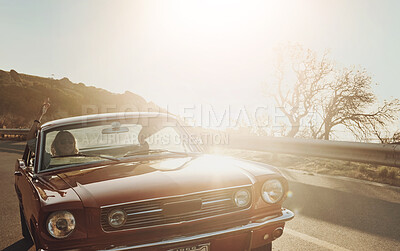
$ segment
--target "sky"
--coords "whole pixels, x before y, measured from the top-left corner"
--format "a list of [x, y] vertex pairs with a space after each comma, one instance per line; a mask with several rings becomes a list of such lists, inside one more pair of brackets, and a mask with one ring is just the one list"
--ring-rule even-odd
[[297, 43], [321, 53], [327, 49], [338, 67], [354, 66], [365, 68], [372, 77], [373, 82], [380, 85], [374, 89], [380, 99], [398, 98], [400, 91], [398, 76], [400, 68], [400, 1], [357, 0], [239, 1], [235, 0], [215, 1], [174, 1], [170, 0], [110, 1], [95, 0], [43, 1], [0, 0], [0, 69], [8, 71], [14, 69], [18, 72], [37, 76], [60, 78], [66, 77], [76, 84], [80, 82], [120, 93], [130, 90], [159, 105], [174, 107], [191, 104], [211, 104], [218, 108], [228, 105], [244, 105], [254, 106], [265, 103], [264, 91], [270, 81], [274, 58], [274, 48], [285, 43]]

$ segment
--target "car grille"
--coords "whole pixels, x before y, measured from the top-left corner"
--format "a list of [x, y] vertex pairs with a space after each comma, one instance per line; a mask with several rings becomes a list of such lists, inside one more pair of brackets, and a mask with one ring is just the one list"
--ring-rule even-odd
[[[172, 197], [129, 203], [125, 203], [121, 205], [114, 205], [103, 207], [101, 209], [101, 225], [104, 231], [108, 232], [129, 229], [163, 225], [168, 224], [185, 221], [190, 221], [219, 215], [244, 210], [250, 207], [251, 203], [247, 206], [243, 208], [237, 207], [233, 200], [234, 194], [237, 191], [241, 189], [247, 189], [251, 193], [251, 189], [250, 185], [245, 187], [239, 187], [209, 191], [181, 196]], [[127, 219], [125, 224], [121, 227], [117, 228], [111, 227], [108, 223], [108, 214], [114, 209], [123, 209], [127, 214]], [[174, 213], [167, 212], [166, 205], [177, 205], [177, 211]], [[189, 211], [182, 211], [181, 208], [189, 208], [193, 209], [197, 202], [199, 208]]]

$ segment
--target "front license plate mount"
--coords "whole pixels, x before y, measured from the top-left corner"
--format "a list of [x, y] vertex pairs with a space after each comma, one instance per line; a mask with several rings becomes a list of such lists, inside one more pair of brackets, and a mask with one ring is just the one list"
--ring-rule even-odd
[[169, 249], [166, 251], [210, 251], [210, 243], [205, 243], [201, 244], [197, 244], [197, 245], [181, 247]]

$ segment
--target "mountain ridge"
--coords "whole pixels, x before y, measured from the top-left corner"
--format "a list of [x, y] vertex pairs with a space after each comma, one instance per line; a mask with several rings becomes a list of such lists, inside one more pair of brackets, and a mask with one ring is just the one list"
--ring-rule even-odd
[[0, 69], [0, 128], [25, 128], [30, 126], [31, 122], [35, 119], [44, 100], [50, 98], [51, 105], [42, 122], [68, 117], [75, 116], [98, 113], [140, 111], [165, 111], [152, 102], [148, 102], [141, 96], [126, 90], [123, 94], [113, 93], [104, 89], [91, 86], [87, 86], [83, 83], [73, 83], [67, 78], [56, 79], [37, 76], [19, 73], [14, 70], [6, 71]]

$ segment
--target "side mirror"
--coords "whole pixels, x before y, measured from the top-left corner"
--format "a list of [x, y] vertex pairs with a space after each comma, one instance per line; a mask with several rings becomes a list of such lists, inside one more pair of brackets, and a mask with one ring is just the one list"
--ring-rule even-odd
[[20, 169], [25, 170], [26, 168], [26, 166], [23, 160], [22, 159], [18, 159], [16, 162], [15, 166], [15, 170], [14, 175], [19, 176], [23, 175], [22, 174]]

